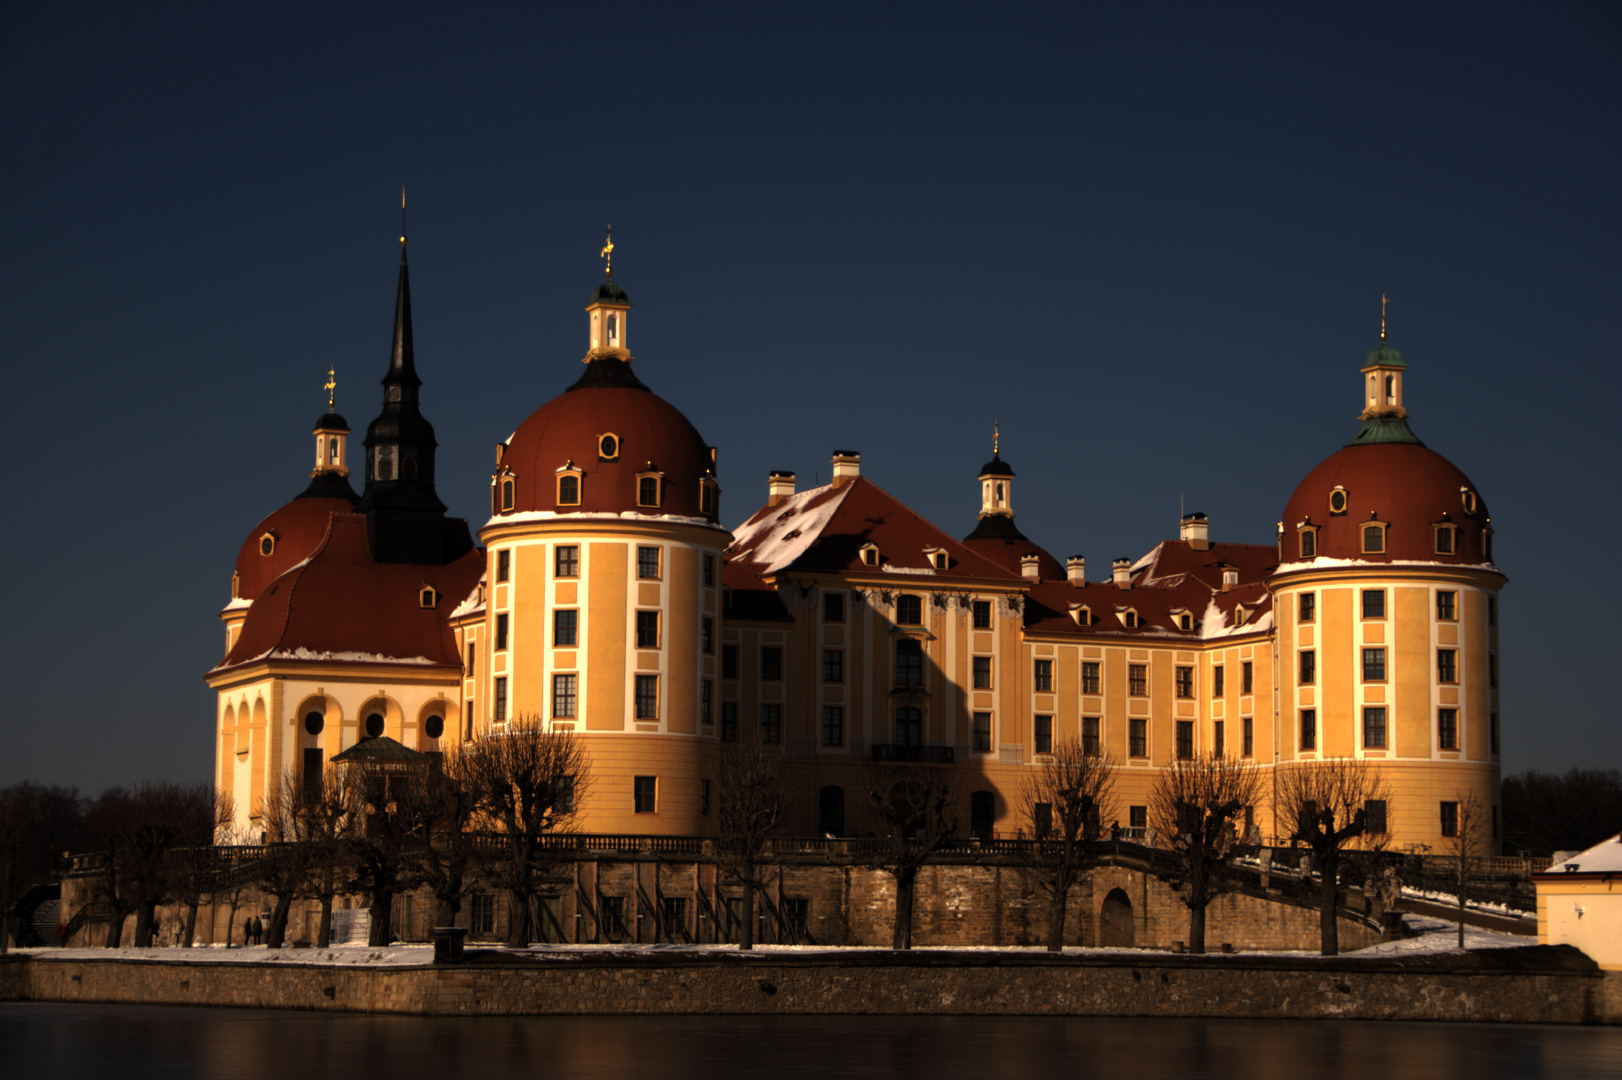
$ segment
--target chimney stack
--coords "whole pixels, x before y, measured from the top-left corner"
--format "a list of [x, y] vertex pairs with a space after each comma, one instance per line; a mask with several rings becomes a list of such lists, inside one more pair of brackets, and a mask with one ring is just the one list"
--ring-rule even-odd
[[860, 456], [859, 452], [847, 450], [835, 450], [832, 457], [833, 479], [833, 484], [837, 486], [846, 483], [860, 475]]
[[1067, 579], [1071, 583], [1079, 586], [1085, 584], [1085, 558], [1081, 556], [1072, 556], [1066, 560]]
[[796, 474], [791, 471], [783, 471], [775, 470], [769, 473], [768, 490], [768, 507], [774, 507], [790, 497], [795, 493], [796, 485]]
[[1040, 579], [1039, 556], [1032, 554], [1021, 557], [1021, 573], [1024, 578], [1032, 580]]
[[1131, 588], [1131, 560], [1127, 558], [1120, 558], [1113, 561], [1113, 582], [1118, 588], [1127, 589]]
[[1210, 549], [1209, 532], [1209, 522], [1206, 514], [1199, 511], [1182, 516], [1180, 524], [1180, 539], [1188, 543], [1191, 549], [1203, 551]]

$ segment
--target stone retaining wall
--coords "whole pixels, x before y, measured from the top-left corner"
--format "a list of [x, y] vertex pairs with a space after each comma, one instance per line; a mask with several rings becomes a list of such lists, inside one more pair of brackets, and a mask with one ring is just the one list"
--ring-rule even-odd
[[1616, 1024], [1622, 1021], [1622, 973], [1603, 973], [1579, 953], [1565, 947], [1530, 947], [1461, 956], [1419, 957], [1396, 962], [1249, 957], [1053, 957], [1038, 955], [837, 953], [805, 958], [725, 955], [603, 959], [577, 954], [538, 960], [486, 954], [467, 964], [411, 968], [68, 959], [34, 955], [0, 959], [0, 1000], [198, 1005], [431, 1015], [747, 1014], [1054, 1015], [1352, 1019]]

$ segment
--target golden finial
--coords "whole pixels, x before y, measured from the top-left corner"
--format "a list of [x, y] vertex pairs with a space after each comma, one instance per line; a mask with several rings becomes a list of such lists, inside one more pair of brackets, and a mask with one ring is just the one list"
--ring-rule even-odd
[[604, 246], [600, 253], [600, 257], [606, 258], [606, 277], [612, 279], [612, 253], [614, 249], [612, 241], [612, 228], [611, 224], [605, 227], [607, 235]]
[[999, 452], [1000, 430], [998, 422], [994, 420], [993, 447], [995, 458]]
[[407, 245], [406, 226], [406, 188], [402, 186], [401, 200], [402, 222], [400, 241], [403, 247]]
[[329, 412], [333, 412], [336, 381], [335, 383], [335, 368], [329, 368], [329, 376], [324, 388], [327, 389], [329, 396]]
[[1381, 330], [1380, 337], [1382, 345], [1385, 344], [1387, 336], [1386, 329], [1386, 312], [1387, 298], [1385, 294], [1382, 294]]

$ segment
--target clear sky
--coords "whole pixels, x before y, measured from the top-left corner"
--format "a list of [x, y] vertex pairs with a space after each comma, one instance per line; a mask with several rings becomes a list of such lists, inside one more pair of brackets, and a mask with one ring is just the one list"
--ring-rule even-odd
[[415, 4], [13, 3], [0, 10], [0, 354], [5, 377], [4, 565], [0, 601], [0, 784], [26, 777], [87, 789], [148, 778], [207, 779], [212, 766], [213, 699], [201, 676], [220, 656], [233, 559], [258, 520], [304, 488], [327, 367], [338, 369], [338, 407], [361, 433], [380, 406], [396, 276], [399, 187], [409, 188], [414, 311], [423, 408], [438, 430], [440, 494], [456, 514], [483, 524], [495, 443], [577, 377], [604, 223], [615, 225], [617, 279], [631, 293], [637, 372], [720, 448], [723, 518], [736, 525], [763, 501], [770, 468], [826, 481], [832, 448], [859, 449], [865, 475], [953, 533], [972, 529], [993, 420], [1000, 421], [1021, 529], [1059, 557], [1086, 554], [1093, 576], [1175, 534], [1180, 506], [1210, 514], [1216, 539], [1268, 544], [1294, 484], [1356, 431], [1361, 356], [1377, 342], [1380, 294], [1389, 293], [1391, 340], [1411, 364], [1406, 393], [1416, 433], [1468, 473], [1491, 507], [1502, 568], [1504, 770], [1622, 764], [1622, 716], [1612, 684], [1622, 651], [1618, 418], [1622, 345], [1622, 9], [1613, 4]]

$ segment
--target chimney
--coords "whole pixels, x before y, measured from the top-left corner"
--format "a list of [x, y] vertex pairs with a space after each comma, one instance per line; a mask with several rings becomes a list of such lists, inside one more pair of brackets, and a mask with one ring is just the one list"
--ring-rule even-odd
[[1024, 578], [1032, 580], [1040, 579], [1039, 556], [1032, 554], [1021, 557], [1021, 573]]
[[847, 450], [835, 450], [832, 457], [833, 477], [833, 485], [839, 486], [859, 476], [860, 472], [860, 456], [859, 452]]
[[1073, 556], [1066, 560], [1067, 580], [1077, 586], [1085, 584], [1085, 558], [1081, 556]]
[[791, 471], [783, 471], [775, 470], [770, 472], [768, 483], [768, 507], [774, 507], [790, 497], [795, 493], [796, 483], [796, 474]]
[[1228, 567], [1224, 567], [1222, 571], [1222, 582], [1221, 591], [1225, 593], [1230, 591], [1238, 585], [1238, 580], [1239, 574], [1236, 568]]
[[1195, 512], [1182, 516], [1180, 524], [1180, 539], [1188, 543], [1191, 549], [1200, 551], [1209, 550], [1209, 522], [1205, 513]]
[[1116, 586], [1123, 589], [1129, 589], [1131, 585], [1131, 560], [1127, 558], [1120, 558], [1113, 561], [1113, 581]]

